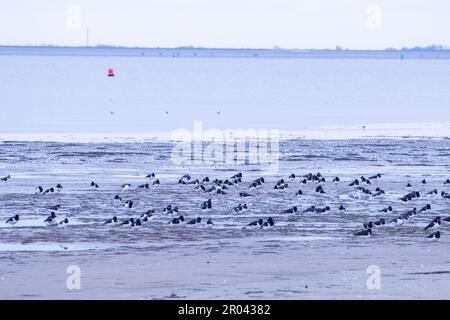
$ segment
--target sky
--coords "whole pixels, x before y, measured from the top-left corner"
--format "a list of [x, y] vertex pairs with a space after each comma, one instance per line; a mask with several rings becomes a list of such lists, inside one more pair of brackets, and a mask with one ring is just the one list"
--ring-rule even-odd
[[450, 46], [450, 20], [448, 16], [450, 4], [447, 0], [222, 0], [0, 0], [0, 45], [38, 45], [45, 44], [79, 46], [87, 44], [87, 30], [89, 30], [88, 45], [110, 45], [153, 47], [167, 47], [188, 46], [224, 48], [272, 48], [276, 46], [287, 48], [334, 48], [338, 46], [351, 49], [376, 49], [409, 47], [436, 44]]

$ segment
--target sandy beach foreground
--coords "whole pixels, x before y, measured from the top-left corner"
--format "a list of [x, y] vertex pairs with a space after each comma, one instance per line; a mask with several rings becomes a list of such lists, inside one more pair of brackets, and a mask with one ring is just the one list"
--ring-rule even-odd
[[[255, 242], [244, 247], [236, 243], [212, 243], [205, 247], [188, 247], [184, 250], [168, 247], [162, 250], [153, 251], [139, 250], [66, 252], [20, 252], [13, 254], [1, 253], [0, 286], [0, 299], [7, 299], [267, 299], [450, 299], [449, 255], [445, 242], [427, 242], [411, 245], [407, 243], [379, 245], [379, 239], [373, 238], [366, 241], [348, 243], [336, 248], [331, 242], [324, 246], [324, 241], [295, 242], [285, 246], [268, 242]], [[66, 270], [69, 265], [78, 265], [81, 270], [81, 290], [69, 290], [66, 286], [67, 276]], [[369, 265], [380, 266], [380, 289], [368, 289], [367, 280], [370, 275], [366, 272]]]

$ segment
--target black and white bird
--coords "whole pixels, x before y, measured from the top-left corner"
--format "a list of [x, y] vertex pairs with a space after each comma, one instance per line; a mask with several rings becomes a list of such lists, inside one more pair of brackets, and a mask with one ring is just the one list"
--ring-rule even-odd
[[44, 223], [47, 225], [56, 225], [57, 223], [56, 219], [56, 215], [55, 212], [52, 211], [48, 217], [44, 220]]
[[425, 212], [426, 211], [431, 210], [431, 205], [429, 204], [425, 205], [427, 206], [422, 207], [419, 211], [419, 213]]
[[370, 180], [366, 178], [363, 176], [361, 178], [361, 182], [363, 182], [367, 184], [371, 184]]
[[172, 207], [172, 205], [168, 205], [167, 207], [163, 209], [163, 213], [168, 214], [178, 213], [179, 212], [179, 208], [177, 207]]
[[5, 223], [7, 224], [14, 225], [19, 221], [19, 215], [17, 214], [13, 215], [15, 216], [8, 218], [10, 219], [7, 219]]
[[316, 211], [314, 212], [320, 213], [324, 213], [331, 210], [332, 209], [328, 206], [326, 206], [322, 208], [316, 208]]
[[105, 221], [104, 224], [116, 224], [118, 220], [116, 216], [113, 216], [113, 217]]
[[275, 223], [272, 217], [269, 217], [261, 226], [260, 228], [262, 229], [264, 228], [273, 227]]
[[406, 221], [411, 217], [415, 214], [414, 213], [410, 211], [405, 213], [404, 213], [399, 216], [401, 218]]
[[379, 212], [383, 212], [385, 213], [390, 212], [394, 211], [393, 210], [392, 206], [387, 206], [389, 207], [379, 210]]
[[435, 230], [440, 227], [442, 223], [441, 221], [441, 217], [439, 216], [435, 218], [423, 229], [425, 230], [429, 230], [427, 229], [434, 230]]
[[286, 182], [285, 184], [277, 185], [275, 185], [273, 189], [279, 190], [283, 190], [287, 188], [288, 188], [288, 184]]
[[168, 223], [171, 224], [179, 224], [183, 222], [184, 222], [184, 218], [181, 214], [179, 217], [175, 218], [174, 218]]
[[153, 209], [151, 209], [149, 210], [144, 213], [142, 213], [140, 217], [142, 218], [146, 216], [148, 216], [149, 217], [154, 215], [155, 214], [155, 210]]
[[65, 218], [59, 222], [59, 224], [60, 226], [67, 225], [69, 222], [68, 218]]
[[155, 217], [155, 210], [151, 209], [141, 214], [141, 221], [143, 222], [147, 222], [152, 221]]
[[372, 192], [370, 190], [360, 186], [355, 189], [358, 190], [358, 192], [360, 192], [364, 194], [372, 195]]
[[140, 185], [139, 184], [138, 189], [148, 189], [149, 188], [149, 184], [147, 182], [146, 184]]
[[411, 210], [407, 211], [404, 215], [409, 217], [417, 214], [417, 210], [418, 209], [414, 208]]
[[35, 194], [42, 194], [44, 190], [42, 186], [37, 186], [35, 190]]
[[200, 224], [202, 220], [201, 217], [197, 217], [197, 218], [192, 219], [186, 222], [186, 224], [190, 225], [199, 224]]
[[242, 204], [237, 204], [239, 205], [235, 207], [232, 209], [236, 212], [241, 211], [245, 209], [248, 209], [248, 204], [246, 203]]
[[251, 222], [246, 226], [262, 226], [263, 224], [263, 219], [259, 218], [261, 219], [259, 219], [256, 221]]
[[93, 190], [98, 190], [99, 189], [99, 185], [93, 181], [92, 181], [90, 185]]
[[134, 203], [132, 200], [127, 200], [126, 202], [125, 200], [124, 206], [127, 208], [131, 209], [133, 207]]
[[316, 187], [315, 192], [319, 193], [324, 194], [326, 193], [323, 188], [322, 185], [318, 185], [320, 186]]
[[173, 211], [172, 206], [170, 203], [169, 205], [164, 208], [163, 209], [163, 213], [169, 213]]
[[236, 174], [231, 177], [231, 179], [235, 179], [242, 178], [242, 172], [241, 174], [240, 172]]
[[57, 205], [47, 207], [47, 209], [54, 211], [58, 211], [59, 210], [61, 206], [59, 204]]
[[354, 236], [360, 236], [371, 237], [372, 235], [372, 230], [370, 229], [366, 229], [362, 230], [358, 232], [354, 233]]
[[359, 180], [356, 179], [350, 183], [349, 186], [352, 186], [359, 185]]
[[[262, 185], [264, 183], [262, 182], [264, 181], [260, 180], [264, 178], [258, 178], [260, 179], [253, 180], [253, 181], [248, 187], [249, 189], [254, 188], [256, 188]], [[278, 184], [277, 185], [278, 187]]]
[[[282, 190], [288, 188], [288, 183], [285, 182], [284, 179], [280, 179], [280, 181], [279, 179], [273, 189], [278, 189]], [[261, 181], [256, 179], [254, 183], [258, 183], [260, 186], [261, 182]]]
[[43, 192], [43, 194], [45, 194], [54, 193], [55, 191], [53, 187], [52, 187], [48, 189]]
[[420, 193], [416, 191], [412, 191], [414, 192], [411, 192], [407, 194], [400, 198], [401, 201], [406, 202], [411, 200], [415, 198], [419, 198], [420, 197]]
[[212, 207], [212, 201], [213, 200], [209, 199], [208, 200], [202, 203], [201, 208], [201, 209], [205, 210], [207, 209], [211, 209]]
[[56, 187], [57, 192], [61, 192], [63, 190], [63, 186], [62, 185], [58, 183]]
[[206, 189], [204, 185], [201, 184], [196, 186], [195, 185], [194, 190], [201, 190], [205, 192], [206, 192]]
[[12, 178], [10, 177], [12, 176], [8, 175], [7, 176], [0, 179], [0, 181], [2, 181], [6, 182]]
[[377, 179], [381, 178], [381, 174], [379, 173], [375, 175], [374, 175], [368, 178], [371, 179]]
[[193, 180], [192, 180], [186, 183], [188, 185], [195, 185], [200, 184], [200, 181], [197, 179]]
[[121, 186], [121, 190], [124, 191], [128, 190], [131, 186], [131, 184], [122, 184]]
[[374, 194], [373, 193], [374, 198], [376, 196], [384, 195], [385, 193], [385, 191], [378, 187], [377, 187]]
[[154, 210], [150, 210], [145, 213], [141, 215], [142, 222], [146, 223], [152, 221], [154, 219], [154, 215], [155, 211]]
[[373, 227], [373, 223], [372, 221], [368, 221], [370, 222], [363, 223], [363, 227], [366, 229], [372, 229]]
[[306, 209], [302, 211], [304, 212], [302, 213], [315, 212], [316, 212], [316, 208], [315, 206], [311, 206]]
[[298, 209], [297, 208], [296, 206], [293, 207], [282, 211], [281, 213], [296, 213]]
[[439, 239], [441, 235], [440, 232], [441, 231], [437, 231], [430, 234], [431, 235], [426, 236], [426, 238], [431, 240], [435, 240]]
[[218, 189], [216, 193], [220, 195], [226, 195], [226, 192], [221, 189]]
[[155, 177], [155, 173], [151, 173], [145, 176], [147, 177], [144, 178], [154, 178]]
[[[207, 189], [205, 188], [202, 188], [203, 191], [207, 193], [211, 193], [215, 191], [216, 191], [216, 186], [213, 186]], [[204, 187], [202, 184], [201, 187]]]
[[135, 222], [135, 219], [134, 218], [130, 218], [128, 219], [127, 219], [120, 224], [120, 225], [127, 226], [134, 226]]
[[391, 220], [390, 224], [394, 226], [400, 226], [407, 220], [402, 217], [398, 217], [396, 218], [392, 220]]

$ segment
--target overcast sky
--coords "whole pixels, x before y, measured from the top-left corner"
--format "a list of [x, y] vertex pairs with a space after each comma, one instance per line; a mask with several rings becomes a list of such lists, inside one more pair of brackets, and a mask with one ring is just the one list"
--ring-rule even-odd
[[101, 44], [131, 46], [170, 47], [190, 45], [208, 47], [271, 48], [275, 45], [287, 48], [333, 48], [337, 45], [352, 49], [363, 48], [372, 49], [435, 44], [450, 45], [450, 2], [445, 0], [218, 0], [0, 0], [0, 45], [46, 44], [69, 45], [86, 45], [86, 30], [89, 29], [89, 45]]

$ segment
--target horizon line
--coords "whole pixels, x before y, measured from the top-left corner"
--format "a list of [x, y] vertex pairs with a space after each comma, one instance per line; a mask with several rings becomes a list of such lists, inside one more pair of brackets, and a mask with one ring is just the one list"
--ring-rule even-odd
[[151, 50], [217, 50], [221, 50], [270, 51], [283, 51], [287, 52], [289, 51], [293, 52], [304, 51], [327, 51], [340, 52], [344, 51], [349, 52], [361, 51], [378, 52], [382, 51], [387, 52], [416, 51], [437, 51], [441, 52], [446, 51], [450, 51], [450, 47], [442, 45], [436, 45], [436, 44], [425, 46], [418, 46], [397, 48], [393, 47], [387, 47], [383, 49], [345, 48], [337, 45], [335, 48], [285, 48], [274, 45], [272, 48], [257, 48], [235, 47], [207, 47], [188, 45], [172, 47], [155, 47], [137, 46], [115, 45], [104, 44], [90, 45], [69, 45], [47, 44], [24, 44], [16, 45], [0, 44], [0, 48], [43, 48], [74, 49], [128, 49]]

